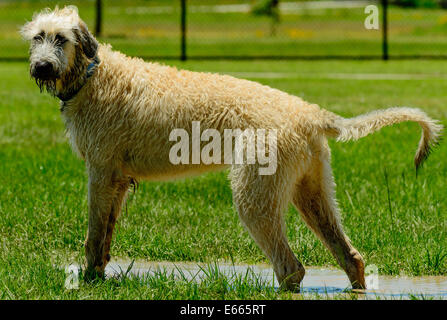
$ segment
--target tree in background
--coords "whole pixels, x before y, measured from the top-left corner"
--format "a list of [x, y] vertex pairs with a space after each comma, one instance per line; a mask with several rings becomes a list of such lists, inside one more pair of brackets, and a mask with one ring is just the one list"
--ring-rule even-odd
[[267, 16], [271, 17], [271, 28], [270, 32], [271, 36], [275, 36], [277, 27], [280, 21], [279, 14], [279, 0], [259, 0], [254, 2], [251, 9], [251, 13], [255, 15], [262, 16]]

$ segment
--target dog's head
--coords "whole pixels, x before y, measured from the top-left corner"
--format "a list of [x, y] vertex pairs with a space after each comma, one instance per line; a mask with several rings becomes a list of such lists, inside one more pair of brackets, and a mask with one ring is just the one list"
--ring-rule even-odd
[[89, 63], [97, 55], [98, 44], [96, 40], [88, 30], [87, 26], [79, 17], [77, 8], [73, 6], [68, 6], [62, 9], [57, 8], [53, 11], [46, 9], [41, 12], [34, 15], [32, 20], [24, 25], [20, 31], [24, 39], [30, 41], [30, 74], [35, 79], [41, 90], [45, 88], [50, 92], [55, 94], [57, 81], [68, 77], [75, 81], [77, 77], [84, 71]]

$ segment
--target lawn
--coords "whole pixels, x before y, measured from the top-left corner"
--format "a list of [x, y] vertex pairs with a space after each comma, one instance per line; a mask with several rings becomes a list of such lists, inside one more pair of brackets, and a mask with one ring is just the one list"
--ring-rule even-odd
[[[0, 63], [0, 221], [0, 299], [62, 299], [263, 299], [298, 298], [242, 277], [236, 285], [228, 286], [228, 279], [213, 271], [201, 285], [182, 280], [175, 281], [167, 273], [145, 279], [116, 279], [90, 285], [81, 283], [80, 290], [64, 290], [65, 273], [62, 266], [83, 260], [83, 243], [87, 228], [86, 175], [83, 162], [74, 155], [66, 140], [57, 101], [40, 92], [28, 75], [27, 63]], [[417, 178], [413, 166], [413, 157], [420, 135], [420, 128], [415, 124], [404, 123], [380, 131], [357, 142], [343, 143], [331, 142], [338, 199], [346, 232], [369, 264], [377, 264], [380, 274], [397, 275], [447, 275], [447, 190], [445, 186], [447, 167], [445, 160], [447, 146], [444, 142], [435, 150]], [[143, 182], [135, 193], [131, 193], [118, 224], [111, 251], [113, 256], [135, 259], [204, 262], [229, 261], [248, 263], [268, 262], [241, 225], [233, 206], [226, 171], [174, 182], [161, 183]], [[374, 109], [395, 106], [419, 107], [447, 125], [446, 78], [441, 75], [447, 63], [441, 61], [351, 62], [346, 61], [318, 62], [283, 62], [254, 61], [248, 62], [208, 61], [204, 62], [168, 62], [185, 69], [235, 74], [246, 72], [258, 81], [296, 95], [346, 117], [352, 116]], [[287, 214], [288, 235], [291, 246], [299, 259], [307, 266], [336, 266], [335, 260], [303, 223], [294, 208], [290, 207]], [[349, 76], [375, 74], [406, 74], [406, 80], [358, 80]], [[343, 78], [335, 79], [333, 74], [342, 74]]]

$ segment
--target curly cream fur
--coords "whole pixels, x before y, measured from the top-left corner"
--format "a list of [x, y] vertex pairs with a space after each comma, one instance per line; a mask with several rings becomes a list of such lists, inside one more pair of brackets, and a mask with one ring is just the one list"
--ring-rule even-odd
[[[110, 258], [109, 251], [114, 226], [130, 183], [136, 180], [165, 180], [223, 168], [225, 165], [173, 165], [169, 160], [169, 134], [173, 129], [182, 128], [190, 133], [192, 121], [200, 121], [203, 130], [210, 128], [216, 129], [223, 134], [223, 129], [277, 129], [277, 170], [275, 174], [263, 176], [258, 174], [258, 165], [233, 165], [230, 173], [234, 202], [242, 222], [272, 263], [279, 281], [287, 289], [297, 289], [304, 275], [304, 269], [288, 245], [282, 214], [290, 200], [298, 208], [304, 220], [329, 249], [345, 271], [355, 288], [365, 288], [363, 259], [342, 230], [334, 192], [334, 183], [330, 165], [330, 153], [326, 136], [332, 136], [342, 140], [357, 139], [384, 126], [403, 121], [415, 121], [422, 125], [424, 134], [419, 147], [417, 165], [421, 162], [428, 145], [437, 139], [441, 127], [417, 109], [396, 108], [379, 111], [351, 119], [344, 119], [300, 98], [255, 82], [217, 74], [192, 72], [128, 57], [111, 49], [109, 45], [99, 45], [96, 53], [100, 62], [91, 78], [84, 78], [86, 67], [92, 60], [83, 50], [82, 42], [95, 43], [75, 9], [71, 8], [45, 12], [36, 15], [21, 31], [28, 40], [42, 30], [47, 33], [64, 32], [69, 41], [65, 48], [69, 62], [57, 82], [56, 95], [63, 95], [67, 88], [80, 88], [79, 92], [62, 106], [62, 115], [73, 149], [86, 161], [89, 177], [89, 223], [86, 244], [87, 268], [102, 273]], [[83, 30], [84, 38], [79, 40], [75, 31]]]

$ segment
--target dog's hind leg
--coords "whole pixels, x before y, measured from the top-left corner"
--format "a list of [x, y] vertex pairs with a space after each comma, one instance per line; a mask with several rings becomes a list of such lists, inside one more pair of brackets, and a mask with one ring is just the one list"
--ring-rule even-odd
[[311, 229], [322, 241], [326, 245], [337, 261], [347, 274], [352, 285], [356, 289], [365, 288], [364, 267], [364, 262], [358, 251], [351, 245], [350, 241], [343, 231], [342, 227], [340, 223], [334, 193], [335, 186], [330, 165], [330, 151], [325, 140], [320, 148], [316, 149], [308, 171], [302, 176], [298, 178], [293, 195], [293, 203], [300, 212], [303, 219]]
[[283, 212], [288, 204], [290, 192], [287, 192], [293, 184], [288, 181], [289, 175], [277, 173], [271, 176], [260, 176], [258, 172], [257, 166], [241, 166], [232, 168], [232, 184], [234, 203], [238, 211], [241, 221], [255, 241], [269, 259], [273, 265], [276, 276], [282, 288], [294, 291], [299, 291], [300, 283], [304, 276], [305, 271], [303, 266], [297, 259], [289, 246], [286, 235], [283, 217]]

